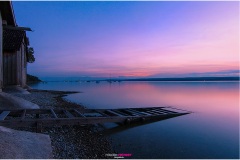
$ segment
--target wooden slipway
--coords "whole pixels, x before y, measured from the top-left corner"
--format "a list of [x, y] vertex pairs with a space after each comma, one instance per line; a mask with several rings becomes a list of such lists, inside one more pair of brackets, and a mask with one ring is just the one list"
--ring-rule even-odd
[[148, 108], [132, 108], [110, 109], [86, 109], [82, 110], [74, 109], [32, 109], [10, 110], [0, 110], [0, 125], [8, 127], [27, 127], [31, 126], [32, 127], [36, 126], [38, 132], [42, 130], [40, 129], [45, 126], [62, 125], [77, 125], [96, 124], [100, 124], [110, 122], [128, 124], [139, 122], [144, 123], [144, 122], [155, 121], [170, 118], [187, 114], [191, 113], [190, 112], [170, 107], [152, 107]]

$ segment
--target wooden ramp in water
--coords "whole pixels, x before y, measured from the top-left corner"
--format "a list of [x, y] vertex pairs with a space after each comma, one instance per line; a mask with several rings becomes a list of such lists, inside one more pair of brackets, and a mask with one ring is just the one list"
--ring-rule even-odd
[[109, 122], [128, 124], [139, 122], [147, 122], [152, 120], [155, 121], [170, 118], [187, 114], [191, 113], [190, 112], [170, 107], [151, 107], [149, 108], [132, 108], [110, 109], [86, 109], [82, 110], [74, 109], [33, 109], [11, 110], [0, 110], [0, 126], [13, 127], [37, 127], [37, 131], [40, 131], [42, 127], [46, 127], [56, 125], [78, 125], [97, 124], [101, 124]]

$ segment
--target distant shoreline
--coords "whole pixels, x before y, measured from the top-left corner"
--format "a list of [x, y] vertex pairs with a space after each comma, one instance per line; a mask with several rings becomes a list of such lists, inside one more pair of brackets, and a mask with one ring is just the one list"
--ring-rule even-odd
[[239, 81], [239, 77], [187, 77], [183, 78], [144, 78], [130, 79], [126, 79], [120, 81]]
[[215, 82], [231, 82], [236, 81], [237, 83], [240, 79], [239, 77], [184, 77], [182, 78], [143, 78], [121, 79], [117, 78], [103, 79], [97, 79], [99, 78], [93, 79], [94, 78], [87, 80], [88, 79], [82, 80], [81, 79], [81, 78], [73, 80], [67, 80], [67, 78], [64, 80], [50, 80], [40, 81], [44, 83], [47, 82], [95, 82], [97, 83], [105, 81], [112, 83], [113, 82], [131, 81], [151, 81], [168, 82]]

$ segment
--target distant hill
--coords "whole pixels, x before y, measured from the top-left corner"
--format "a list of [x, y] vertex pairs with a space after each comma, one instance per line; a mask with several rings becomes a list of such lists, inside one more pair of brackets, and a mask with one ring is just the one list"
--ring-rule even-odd
[[[128, 79], [121, 79], [121, 81], [239, 81], [239, 77], [185, 77], [183, 78], [144, 78]], [[118, 80], [116, 79], [111, 79], [114, 80]]]
[[31, 75], [27, 74], [27, 83], [33, 83], [37, 82], [41, 82], [43, 81], [38, 78], [38, 77]]

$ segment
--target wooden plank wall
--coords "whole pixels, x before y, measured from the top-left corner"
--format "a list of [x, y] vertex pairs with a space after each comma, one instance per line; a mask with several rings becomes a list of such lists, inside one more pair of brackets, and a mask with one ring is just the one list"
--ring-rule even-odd
[[22, 81], [21, 74], [22, 76], [22, 69], [21, 71], [22, 66], [21, 68], [22, 63], [21, 54], [22, 48], [21, 46], [18, 52], [17, 50], [17, 84], [21, 85]]
[[14, 53], [8, 53], [4, 52], [3, 55], [3, 84], [4, 86], [11, 85], [17, 85], [17, 56], [16, 52]]
[[26, 59], [25, 46], [23, 42], [19, 50], [15, 52], [9, 53], [11, 52], [4, 52], [3, 55], [3, 84], [4, 86], [11, 85], [19, 85], [23, 87], [26, 85], [26, 78], [27, 68], [26, 69], [27, 64]]
[[0, 93], [2, 91], [3, 83], [3, 69], [2, 60], [3, 56], [2, 58], [3, 54], [3, 47], [2, 49], [3, 45], [2, 47], [3, 42], [2, 44], [3, 34], [2, 22], [1, 11], [0, 13]]
[[27, 75], [27, 63], [26, 59], [27, 61], [26, 54], [26, 46], [24, 40], [23, 41], [23, 42], [21, 46], [20, 52], [21, 52], [20, 54], [21, 58], [20, 56], [21, 62], [20, 67], [21, 73], [19, 78], [20, 82], [19, 84], [23, 87], [26, 86], [26, 82], [27, 78], [26, 73]]

